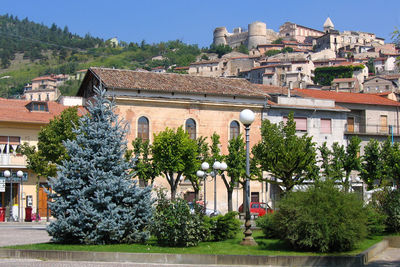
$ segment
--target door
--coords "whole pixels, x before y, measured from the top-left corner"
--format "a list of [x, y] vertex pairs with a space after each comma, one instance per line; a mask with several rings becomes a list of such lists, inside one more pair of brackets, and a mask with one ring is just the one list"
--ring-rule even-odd
[[354, 132], [354, 117], [348, 117], [347, 120], [347, 131], [350, 132]]
[[[40, 184], [39, 191], [39, 216], [42, 217], [47, 217], [47, 206], [48, 196], [45, 190], [45, 188], [49, 188], [47, 184]], [[48, 214], [50, 217], [50, 211], [49, 209]]]
[[387, 133], [388, 131], [387, 116], [388, 115], [381, 115], [380, 118], [380, 132]]

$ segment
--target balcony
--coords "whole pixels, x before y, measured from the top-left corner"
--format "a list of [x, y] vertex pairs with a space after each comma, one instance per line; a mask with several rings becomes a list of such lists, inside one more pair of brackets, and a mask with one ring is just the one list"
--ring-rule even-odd
[[[383, 136], [387, 136], [392, 135], [392, 125], [382, 126], [384, 125], [368, 124], [364, 124], [356, 123], [352, 125], [346, 124], [345, 125], [345, 130], [344, 134], [351, 135], [368, 135]], [[398, 127], [393, 126], [393, 136], [400, 136], [399, 129]]]
[[25, 157], [19, 154], [0, 154], [0, 166], [3, 167], [11, 167], [16, 166], [20, 167], [22, 166], [26, 166], [26, 162]]

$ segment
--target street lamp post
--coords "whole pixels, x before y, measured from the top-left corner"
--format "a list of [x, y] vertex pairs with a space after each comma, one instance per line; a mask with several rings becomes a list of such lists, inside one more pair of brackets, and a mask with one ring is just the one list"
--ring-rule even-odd
[[10, 178], [10, 192], [9, 209], [9, 221], [12, 221], [12, 182], [11, 173], [9, 170], [5, 170], [4, 172], [4, 177], [5, 175], [6, 179], [9, 179]]
[[[5, 170], [3, 174], [7, 179], [10, 179], [10, 200], [9, 207], [10, 205], [9, 216], [9, 221], [13, 221], [13, 216], [12, 212], [13, 204], [13, 197], [12, 199], [13, 191], [13, 187], [12, 174], [9, 170]], [[17, 177], [21, 179], [21, 195], [22, 193], [22, 182], [23, 172], [20, 170], [16, 172], [17, 176]], [[18, 218], [20, 218], [20, 209], [18, 209]], [[22, 204], [22, 200], [21, 198], [21, 202]]]
[[18, 170], [17, 173], [17, 177], [21, 178], [20, 179], [21, 184], [20, 187], [20, 195], [19, 193], [20, 201], [20, 206], [18, 210], [18, 217], [20, 222], [23, 222], [22, 218], [23, 216], [23, 195], [22, 197], [23, 191], [23, 172], [20, 170]]
[[209, 169], [209, 165], [207, 162], [203, 162], [201, 166], [202, 170], [198, 170], [196, 174], [199, 178], [203, 178], [204, 182], [204, 205], [206, 211], [206, 178], [209, 174], [214, 180], [214, 214], [218, 213], [217, 212], [217, 193], [216, 178], [218, 171], [218, 170], [225, 171], [227, 168], [227, 164], [224, 162], [220, 163], [219, 161], [215, 161], [213, 165], [213, 169], [214, 170], [209, 173], [205, 172]]
[[244, 234], [245, 236], [242, 241], [240, 245], [253, 246], [257, 244], [252, 236], [250, 217], [250, 184], [249, 180], [250, 174], [249, 145], [249, 132], [251, 123], [255, 120], [255, 116], [254, 112], [248, 109], [240, 111], [240, 120], [245, 127], [246, 137], [246, 171], [245, 194], [246, 192], [245, 203], [246, 210], [245, 219], [245, 229]]

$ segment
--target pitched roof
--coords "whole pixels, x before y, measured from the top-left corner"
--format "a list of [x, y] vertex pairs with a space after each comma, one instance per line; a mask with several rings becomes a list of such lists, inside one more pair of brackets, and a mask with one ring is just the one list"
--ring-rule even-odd
[[330, 17], [327, 17], [326, 21], [324, 22], [323, 27], [330, 27], [334, 28], [334, 25], [331, 20]]
[[310, 89], [294, 89], [300, 96], [306, 97], [310, 97], [320, 99], [329, 99], [334, 100], [338, 103], [347, 103], [360, 104], [373, 105], [396, 106], [400, 106], [400, 103], [396, 101], [390, 100], [380, 96], [372, 94], [355, 93], [341, 92], [329, 91]]
[[40, 76], [42, 77], [37, 77], [31, 80], [34, 81], [47, 80], [56, 81], [53, 77], [49, 76]]
[[[56, 116], [60, 114], [63, 110], [68, 108], [70, 106], [65, 106], [56, 102], [48, 101], [47, 103], [49, 112], [41, 111], [28, 111], [27, 105], [33, 101], [29, 100], [11, 99], [0, 98], [0, 122], [12, 122], [45, 124], [47, 123]], [[84, 108], [80, 107], [79, 110], [80, 115], [86, 114]]]
[[357, 80], [354, 76], [353, 78], [337, 78], [333, 79], [332, 83], [335, 82], [353, 82]]
[[[263, 88], [244, 79], [238, 78], [208, 77], [194, 76], [182, 74], [170, 73], [162, 73], [140, 72], [129, 70], [101, 68], [92, 67], [86, 75], [85, 80], [90, 72], [102, 81], [103, 85], [107, 88], [144, 90], [160, 92], [174, 92], [200, 94], [229, 95], [239, 95], [253, 97], [269, 97]], [[79, 90], [78, 95], [83, 95], [84, 84], [83, 82]]]

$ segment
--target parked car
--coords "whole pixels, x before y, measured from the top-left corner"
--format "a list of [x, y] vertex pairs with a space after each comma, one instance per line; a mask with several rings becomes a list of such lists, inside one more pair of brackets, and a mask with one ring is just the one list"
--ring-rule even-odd
[[[196, 204], [199, 210], [202, 210], [205, 214], [206, 215], [212, 217], [212, 216], [216, 216], [221, 214], [221, 212], [217, 210], [215, 212], [214, 209], [210, 209], [208, 208], [204, 210], [204, 206], [202, 201], [197, 201]], [[188, 202], [188, 204], [190, 208], [192, 214], [195, 213], [195, 206], [193, 202]]]
[[[258, 215], [259, 217], [264, 215], [267, 213], [273, 213], [273, 209], [266, 203], [258, 202], [250, 202], [250, 213], [258, 213]], [[239, 212], [242, 213], [243, 211], [243, 203], [239, 208]]]

